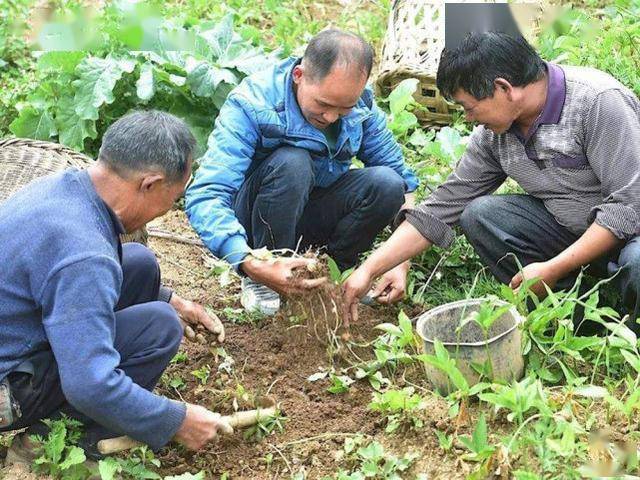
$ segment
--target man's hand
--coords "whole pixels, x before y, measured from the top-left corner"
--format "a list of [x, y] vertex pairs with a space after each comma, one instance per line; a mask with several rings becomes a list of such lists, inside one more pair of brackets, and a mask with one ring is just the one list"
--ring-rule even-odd
[[323, 285], [327, 281], [326, 277], [314, 279], [309, 279], [302, 275], [297, 279], [294, 271], [307, 269], [312, 270], [315, 264], [315, 260], [304, 258], [281, 258], [270, 260], [260, 260], [249, 256], [243, 261], [241, 269], [253, 280], [263, 284], [282, 295], [300, 294]]
[[222, 323], [216, 314], [212, 312], [208, 313], [201, 305], [181, 298], [174, 292], [171, 297], [170, 303], [179, 314], [185, 330], [185, 336], [191, 340], [195, 338], [195, 333], [190, 325], [200, 325], [217, 336], [217, 342], [223, 342], [225, 338], [225, 331]]
[[174, 440], [182, 444], [189, 449], [198, 451], [206, 445], [206, 444], [217, 437], [219, 433], [229, 434], [233, 433], [233, 429], [228, 423], [223, 420], [220, 414], [212, 412], [201, 406], [190, 404], [186, 404], [186, 416], [180, 428], [174, 437]]
[[554, 288], [557, 282], [561, 277], [561, 274], [551, 261], [543, 262], [532, 263], [526, 266], [511, 279], [509, 286], [514, 290], [518, 290], [524, 281], [536, 278], [540, 280], [528, 288], [539, 297], [543, 298], [548, 294], [544, 286], [546, 284], [550, 289]]
[[388, 304], [394, 303], [404, 298], [406, 292], [407, 280], [407, 275], [410, 268], [410, 262], [407, 261], [399, 265], [381, 276], [379, 281], [373, 291], [371, 296], [376, 299], [379, 303]]
[[358, 315], [358, 305], [360, 300], [370, 289], [374, 278], [364, 264], [351, 274], [343, 285], [343, 319], [345, 328], [349, 328], [351, 322], [357, 321]]

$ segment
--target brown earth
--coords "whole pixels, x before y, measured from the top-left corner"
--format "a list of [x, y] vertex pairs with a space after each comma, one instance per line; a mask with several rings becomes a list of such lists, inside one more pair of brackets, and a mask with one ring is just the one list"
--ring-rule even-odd
[[[188, 387], [179, 393], [184, 400], [204, 405], [222, 413], [232, 412], [234, 399], [241, 408], [252, 408], [251, 402], [237, 397], [238, 384], [251, 396], [269, 395], [277, 400], [286, 418], [283, 431], [269, 436], [257, 443], [245, 440], [240, 433], [224, 438], [204, 452], [195, 455], [174, 447], [160, 456], [164, 472], [173, 474], [205, 470], [210, 478], [215, 478], [227, 471], [232, 479], [259, 479], [288, 478], [303, 469], [311, 480], [337, 472], [341, 468], [337, 461], [345, 438], [358, 433], [375, 438], [396, 454], [402, 455], [408, 451], [420, 451], [419, 470], [434, 478], [454, 478], [466, 472], [466, 467], [455, 474], [455, 459], [444, 459], [433, 431], [418, 432], [407, 436], [384, 436], [383, 417], [367, 408], [373, 391], [367, 382], [357, 381], [345, 394], [332, 394], [327, 391], [328, 381], [307, 382], [308, 375], [331, 368], [334, 359], [336, 369], [346, 365], [339, 355], [328, 358], [326, 337], [316, 334], [309, 324], [292, 325], [286, 313], [254, 324], [235, 325], [224, 313], [224, 307], [239, 308], [239, 283], [236, 278], [227, 286], [221, 287], [217, 277], [209, 274], [209, 269], [205, 264], [209, 255], [203, 248], [152, 237], [149, 244], [158, 255], [162, 269], [164, 282], [183, 296], [213, 307], [225, 324], [227, 339], [222, 347], [236, 361], [232, 374], [215, 372], [222, 359], [216, 359], [215, 346], [183, 341], [183, 348], [189, 359], [184, 363], [170, 365], [167, 377], [179, 375]], [[395, 321], [397, 308], [374, 308], [361, 306], [361, 321], [351, 329], [352, 342], [361, 343], [372, 340], [380, 333], [370, 328], [384, 321]], [[155, 224], [158, 228], [194, 238], [182, 211], [172, 211]], [[432, 426], [446, 418], [446, 402], [434, 398], [427, 425]], [[208, 364], [212, 373], [207, 385], [202, 386], [190, 372]], [[163, 388], [163, 392], [172, 397], [178, 397], [176, 390]], [[270, 466], [265, 456], [274, 455]], [[359, 355], [367, 350], [360, 347]]]

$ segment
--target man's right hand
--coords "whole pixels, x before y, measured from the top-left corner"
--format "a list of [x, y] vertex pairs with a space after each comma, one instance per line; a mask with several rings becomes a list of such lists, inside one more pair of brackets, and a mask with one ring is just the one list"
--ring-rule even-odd
[[174, 437], [174, 440], [182, 444], [189, 449], [197, 451], [204, 447], [207, 443], [216, 438], [220, 433], [229, 434], [233, 433], [233, 428], [222, 418], [220, 414], [212, 412], [203, 407], [186, 403], [186, 416], [180, 428]]
[[255, 281], [263, 284], [275, 291], [283, 295], [300, 294], [320, 286], [328, 281], [326, 277], [310, 279], [302, 275], [296, 279], [295, 270], [303, 270], [313, 266], [316, 261], [312, 259], [302, 258], [279, 258], [271, 260], [260, 260], [248, 255], [243, 262], [241, 267], [246, 275]]

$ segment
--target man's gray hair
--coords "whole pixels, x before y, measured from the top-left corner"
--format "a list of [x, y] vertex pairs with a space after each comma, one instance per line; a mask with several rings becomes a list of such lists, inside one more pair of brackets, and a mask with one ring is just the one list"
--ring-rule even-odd
[[303, 58], [304, 70], [313, 82], [320, 82], [337, 66], [357, 69], [368, 78], [372, 69], [374, 53], [372, 47], [362, 38], [355, 34], [337, 29], [329, 29], [319, 33], [313, 37], [306, 48]]
[[98, 160], [104, 163], [123, 178], [134, 172], [158, 171], [164, 174], [170, 183], [184, 179], [197, 142], [185, 122], [178, 118], [168, 113], [155, 110], [150, 111], [134, 111], [120, 118], [109, 127], [103, 137]]

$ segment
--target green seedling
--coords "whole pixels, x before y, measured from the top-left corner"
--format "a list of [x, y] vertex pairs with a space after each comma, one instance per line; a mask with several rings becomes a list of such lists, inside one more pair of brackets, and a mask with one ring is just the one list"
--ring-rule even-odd
[[337, 394], [348, 392], [350, 385], [354, 383], [354, 380], [348, 376], [342, 375], [336, 375], [331, 372], [330, 377], [331, 385], [327, 389], [330, 393]]
[[[102, 480], [128, 479], [143, 480], [141, 479], [158, 480], [163, 478], [151, 468], [160, 468], [161, 464], [159, 460], [155, 458], [154, 453], [145, 446], [134, 449], [126, 458], [120, 458], [108, 457], [100, 461], [98, 468]], [[165, 480], [168, 478], [180, 478], [178, 477], [165, 477]]]
[[211, 371], [211, 367], [207, 364], [200, 367], [200, 368], [193, 371], [191, 373], [193, 376], [200, 380], [201, 385], [206, 385], [210, 376]]
[[[406, 477], [406, 472], [418, 456], [417, 454], [409, 453], [400, 458], [386, 453], [383, 446], [378, 442], [374, 441], [365, 446], [361, 446], [354, 451], [352, 450], [347, 451], [347, 446], [345, 442], [345, 453], [349, 454], [354, 466], [351, 471], [342, 470], [332, 478], [338, 480], [362, 480], [366, 478], [371, 478], [383, 480], [400, 480]], [[323, 477], [323, 480], [330, 480], [332, 477]], [[349, 445], [351, 448], [355, 445]]]
[[512, 386], [492, 384], [493, 393], [483, 393], [479, 395], [480, 400], [484, 401], [490, 404], [494, 405], [496, 413], [499, 409], [504, 409], [510, 412], [507, 416], [508, 421], [516, 421], [519, 425], [524, 422], [526, 414], [535, 411], [550, 416], [552, 412], [548, 405], [548, 401], [542, 387], [540, 380], [532, 377], [526, 377], [519, 382], [514, 382]]
[[354, 267], [341, 271], [336, 262], [332, 258], [327, 256], [327, 263], [329, 271], [329, 275], [332, 282], [337, 285], [342, 285], [348, 278], [354, 270]]
[[481, 414], [474, 430], [471, 436], [465, 435], [459, 437], [460, 441], [471, 453], [464, 456], [465, 459], [478, 462], [482, 462], [491, 456], [495, 449], [495, 448], [488, 443], [487, 426], [484, 414]]
[[446, 433], [436, 429], [435, 433], [438, 439], [439, 445], [443, 451], [448, 452], [452, 449], [454, 439], [453, 435], [447, 435]]
[[424, 400], [420, 395], [416, 394], [414, 388], [407, 387], [400, 390], [392, 389], [382, 393], [375, 392], [372, 401], [369, 405], [370, 409], [381, 413], [387, 415], [387, 426], [385, 430], [388, 433], [392, 433], [402, 427], [417, 429], [424, 427], [424, 423], [418, 414], [424, 407]]

